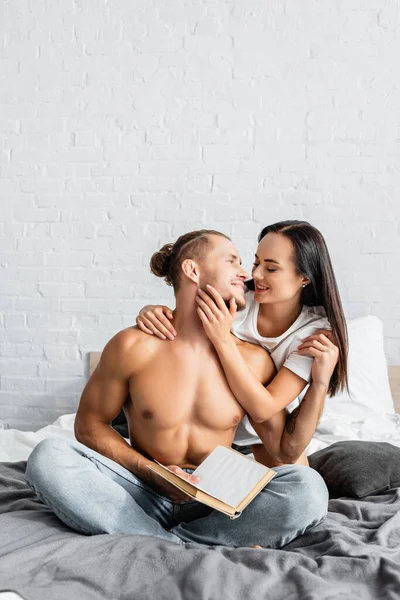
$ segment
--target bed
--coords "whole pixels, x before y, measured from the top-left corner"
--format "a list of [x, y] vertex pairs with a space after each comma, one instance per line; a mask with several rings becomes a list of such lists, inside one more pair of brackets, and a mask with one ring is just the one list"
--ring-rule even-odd
[[[84, 536], [69, 529], [37, 499], [24, 480], [26, 461], [33, 448], [40, 440], [53, 436], [74, 439], [73, 428], [75, 413], [62, 415], [53, 423], [37, 431], [0, 430], [0, 600], [108, 599], [221, 599], [326, 600], [336, 598], [399, 599], [400, 592], [400, 486], [360, 498], [345, 496], [329, 500], [329, 512], [323, 523], [280, 550], [245, 548], [199, 547], [191, 543], [182, 548], [155, 538], [127, 535]], [[386, 365], [383, 349], [382, 323], [374, 317], [365, 317], [349, 323], [350, 353], [349, 357], [351, 400], [344, 395], [328, 401], [316, 433], [307, 450], [309, 456], [344, 440], [388, 442], [392, 448], [400, 448], [400, 367]], [[90, 367], [94, 369], [100, 353], [92, 353]]]

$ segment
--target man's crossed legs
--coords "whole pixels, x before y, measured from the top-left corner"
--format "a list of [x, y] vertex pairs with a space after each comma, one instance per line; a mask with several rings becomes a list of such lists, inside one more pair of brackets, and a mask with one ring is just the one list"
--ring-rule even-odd
[[245, 509], [240, 517], [233, 519], [196, 501], [175, 504], [169, 499], [160, 495], [132, 473], [117, 463], [76, 441], [72, 442], [57, 438], [48, 438], [39, 443], [28, 458], [26, 480], [37, 495], [63, 522], [75, 530], [88, 535], [110, 533], [137, 534], [157, 537], [175, 543], [193, 542], [211, 546], [220, 545], [231, 547], [250, 547], [256, 545], [272, 548], [280, 548], [320, 522], [327, 514], [328, 492], [322, 477], [314, 470], [302, 465], [290, 465], [273, 468], [278, 473]]

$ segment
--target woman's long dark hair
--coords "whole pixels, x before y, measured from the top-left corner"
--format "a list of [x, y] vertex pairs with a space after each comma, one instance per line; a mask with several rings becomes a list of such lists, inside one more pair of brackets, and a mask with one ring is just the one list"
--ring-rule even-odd
[[[283, 235], [291, 240], [294, 251], [294, 262], [297, 273], [310, 279], [310, 283], [302, 290], [301, 303], [308, 306], [320, 306], [324, 307], [328, 321], [336, 338], [339, 351], [338, 362], [330, 380], [328, 392], [331, 397], [346, 387], [348, 391], [347, 357], [348, 353], [348, 341], [347, 328], [341, 301], [328, 250], [321, 232], [306, 221], [289, 220], [276, 223], [263, 228], [258, 238], [258, 243], [269, 233], [275, 233]], [[245, 283], [249, 289], [254, 289], [254, 279]]]

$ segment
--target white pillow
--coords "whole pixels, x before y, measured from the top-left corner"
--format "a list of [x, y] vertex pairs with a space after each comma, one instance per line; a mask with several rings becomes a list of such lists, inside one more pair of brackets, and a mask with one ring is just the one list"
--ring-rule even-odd
[[330, 413], [346, 411], [348, 415], [361, 418], [370, 412], [366, 408], [376, 412], [394, 414], [395, 410], [389, 382], [387, 363], [384, 351], [383, 324], [381, 320], [375, 316], [366, 316], [347, 321], [349, 343], [348, 366], [348, 373], [350, 396], [346, 390], [331, 398], [327, 395], [324, 412]]

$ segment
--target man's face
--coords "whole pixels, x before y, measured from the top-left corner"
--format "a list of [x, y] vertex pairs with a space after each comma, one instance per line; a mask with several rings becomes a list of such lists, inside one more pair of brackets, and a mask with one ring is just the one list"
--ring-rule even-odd
[[200, 276], [199, 287], [205, 291], [207, 284], [211, 285], [220, 293], [229, 308], [229, 300], [234, 296], [237, 306], [237, 310], [241, 310], [245, 308], [244, 286], [244, 281], [250, 277], [241, 265], [241, 260], [237, 250], [231, 241], [223, 237], [212, 235], [211, 240], [212, 248], [201, 263], [200, 268]]

